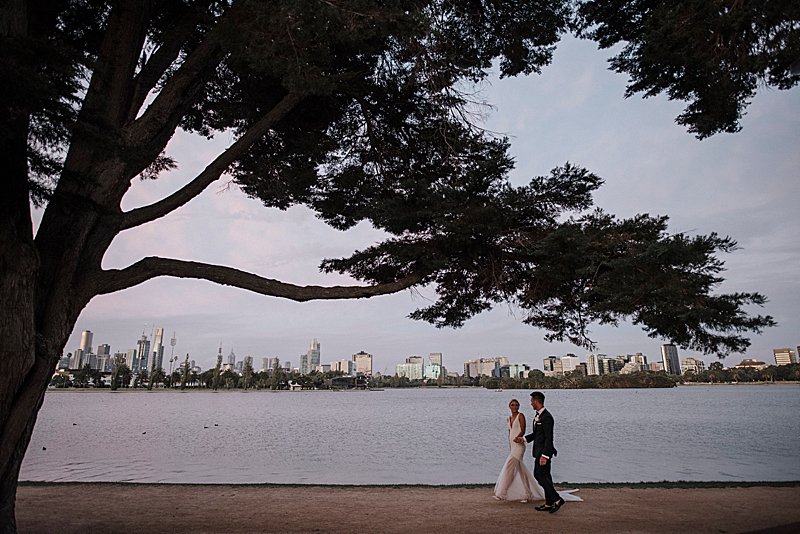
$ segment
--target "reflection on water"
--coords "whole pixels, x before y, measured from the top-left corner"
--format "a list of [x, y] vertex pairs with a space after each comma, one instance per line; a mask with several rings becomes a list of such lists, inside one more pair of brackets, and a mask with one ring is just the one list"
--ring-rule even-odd
[[[493, 483], [508, 453], [505, 421], [508, 400], [517, 397], [530, 417], [526, 390], [498, 392], [481, 389], [390, 389], [380, 392], [217, 392], [48, 392], [21, 473], [20, 480], [233, 483], [430, 484]], [[800, 433], [800, 386], [694, 386], [660, 390], [564, 390], [547, 392], [547, 406], [556, 419], [555, 438], [559, 454], [553, 466], [555, 480], [578, 482], [623, 482], [677, 480], [800, 480], [800, 463], [795, 442]]]

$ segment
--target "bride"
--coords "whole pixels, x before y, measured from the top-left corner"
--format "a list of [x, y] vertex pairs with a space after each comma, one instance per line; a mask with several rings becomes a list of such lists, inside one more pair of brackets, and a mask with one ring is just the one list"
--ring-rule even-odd
[[[535, 500], [545, 500], [544, 492], [522, 460], [526, 449], [525, 442], [519, 443], [513, 442], [516, 437], [524, 437], [526, 426], [525, 415], [519, 412], [520, 404], [517, 399], [512, 399], [509, 404], [511, 415], [507, 418], [508, 428], [508, 437], [510, 452], [502, 468], [494, 489], [494, 499], [499, 500], [514, 500], [524, 502]], [[582, 500], [576, 496], [570, 495], [575, 490], [558, 492], [560, 496], [566, 500]]]

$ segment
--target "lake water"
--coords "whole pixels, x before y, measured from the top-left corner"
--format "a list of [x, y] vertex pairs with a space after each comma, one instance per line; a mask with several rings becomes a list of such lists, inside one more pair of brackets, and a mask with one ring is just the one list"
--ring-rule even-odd
[[[432, 484], [493, 483], [508, 453], [505, 418], [509, 399], [517, 397], [530, 420], [529, 390], [499, 392], [481, 389], [389, 389], [377, 392], [270, 392], [266, 391], [118, 392], [48, 392], [21, 471], [20, 480], [53, 481], [105, 481], [214, 483]], [[585, 482], [628, 482], [673, 480], [758, 481], [800, 480], [800, 385], [774, 386], [696, 386], [665, 389], [547, 391], [547, 406], [556, 419], [555, 443], [559, 453], [552, 470], [556, 481]]]

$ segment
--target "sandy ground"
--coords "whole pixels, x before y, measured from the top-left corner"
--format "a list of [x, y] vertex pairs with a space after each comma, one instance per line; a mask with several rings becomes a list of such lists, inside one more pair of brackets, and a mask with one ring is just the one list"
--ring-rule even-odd
[[17, 519], [20, 533], [145, 533], [216, 532], [233, 533], [266, 532], [351, 532], [440, 533], [532, 532], [536, 533], [631, 532], [755, 532], [800, 533], [800, 486], [696, 489], [632, 488], [580, 489], [584, 502], [568, 503], [556, 514], [534, 511], [535, 504], [493, 501], [490, 488], [424, 487], [365, 487], [87, 484], [22, 485], [18, 490]]

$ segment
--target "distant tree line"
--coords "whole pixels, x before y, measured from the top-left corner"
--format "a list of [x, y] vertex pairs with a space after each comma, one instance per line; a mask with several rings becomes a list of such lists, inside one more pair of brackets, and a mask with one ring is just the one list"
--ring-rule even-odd
[[188, 364], [182, 365], [170, 374], [160, 367], [149, 373], [145, 370], [134, 373], [124, 362], [115, 366], [110, 375], [110, 385], [101, 379], [109, 373], [103, 373], [87, 365], [69, 375], [60, 373], [54, 375], [50, 382], [50, 386], [56, 388], [109, 388], [113, 390], [121, 388], [162, 388], [185, 389], [259, 389], [282, 390], [290, 389], [290, 382], [298, 385], [304, 389], [329, 389], [333, 378], [344, 375], [342, 371], [324, 372], [316, 371], [303, 375], [298, 372], [288, 371], [278, 365], [269, 370], [255, 371], [248, 361], [240, 374], [229, 369], [220, 370], [220, 365], [199, 373], [191, 369]]
[[761, 369], [749, 367], [743, 368], [724, 368], [720, 362], [712, 362], [708, 369], [699, 373], [688, 371], [682, 377], [682, 382], [697, 383], [724, 383], [747, 382], [767, 382], [800, 381], [800, 364], [780, 365], [781, 366], [771, 365]]

